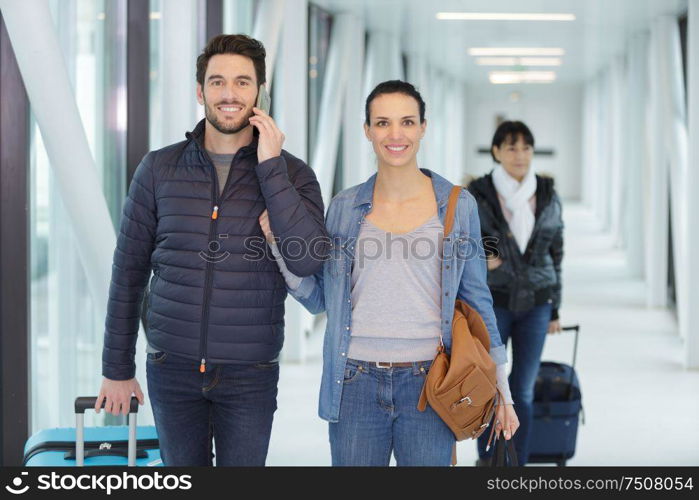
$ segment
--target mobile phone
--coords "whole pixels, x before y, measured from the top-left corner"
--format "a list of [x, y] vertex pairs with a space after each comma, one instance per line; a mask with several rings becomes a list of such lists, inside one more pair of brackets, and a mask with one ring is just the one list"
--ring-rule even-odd
[[259, 87], [257, 100], [256, 105], [257, 108], [262, 109], [265, 113], [269, 114], [271, 107], [271, 98], [264, 84]]

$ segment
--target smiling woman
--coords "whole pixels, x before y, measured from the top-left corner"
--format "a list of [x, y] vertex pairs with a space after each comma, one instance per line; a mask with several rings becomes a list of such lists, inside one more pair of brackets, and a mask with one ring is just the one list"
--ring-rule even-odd
[[392, 165], [397, 166], [416, 161], [416, 154], [419, 148], [420, 140], [424, 137], [426, 123], [423, 115], [419, 115], [418, 103], [412, 98], [403, 94], [393, 93], [378, 96], [373, 99], [371, 105], [374, 111], [374, 115], [365, 125], [365, 131], [367, 138], [371, 141], [378, 159], [385, 166]]
[[366, 137], [371, 141], [380, 166], [385, 168], [391, 166], [417, 166], [416, 156], [419, 149], [420, 140], [424, 137], [426, 125], [424, 100], [412, 85], [406, 86], [405, 82], [397, 81], [387, 81], [376, 87], [368, 97], [365, 106], [365, 122], [364, 126]]
[[[366, 99], [364, 131], [376, 154], [379, 171], [362, 184], [341, 191], [331, 202], [326, 219], [327, 230], [341, 248], [316, 275], [300, 279], [289, 272], [277, 251], [269, 222], [261, 216], [260, 223], [293, 296], [312, 313], [327, 311], [319, 415], [328, 421], [333, 465], [388, 466], [393, 451], [398, 465], [450, 465], [455, 436], [432, 408], [418, 410], [418, 399], [439, 346], [451, 344], [451, 322], [457, 297], [471, 305], [483, 318], [490, 336], [490, 355], [497, 366], [498, 386], [504, 396], [497, 408], [496, 430], [502, 429], [506, 440], [511, 438], [519, 424], [511, 403], [506, 375], [506, 353], [502, 347], [487, 286], [482, 245], [476, 243], [479, 259], [456, 259], [457, 252], [446, 252], [448, 240], [444, 238], [447, 200], [454, 185], [431, 170], [418, 167], [416, 156], [426, 129], [425, 102], [412, 84], [394, 79], [379, 84]], [[475, 243], [480, 241], [478, 214], [473, 197], [459, 189], [454, 230]]]
[[[381, 228], [400, 233], [406, 233], [415, 228], [415, 221], [427, 221], [437, 210], [430, 179], [419, 172], [417, 165], [417, 153], [427, 125], [424, 115], [425, 111], [425, 104], [421, 96], [411, 85], [398, 81], [389, 81], [381, 84], [368, 96], [365, 110], [366, 114], [364, 128], [367, 139], [371, 142], [377, 158], [379, 174], [376, 183], [381, 187], [375, 194], [375, 208], [365, 219]], [[413, 173], [412, 180], [419, 187], [420, 195], [417, 202], [410, 196], [408, 204], [387, 199], [394, 196], [385, 196], [384, 190], [396, 192], [401, 184], [390, 180], [397, 180], [396, 175], [403, 176], [407, 173]]]

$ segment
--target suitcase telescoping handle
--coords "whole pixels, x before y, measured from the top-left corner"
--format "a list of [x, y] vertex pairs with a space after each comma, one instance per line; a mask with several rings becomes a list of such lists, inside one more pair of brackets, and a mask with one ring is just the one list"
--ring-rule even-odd
[[573, 370], [575, 367], [577, 355], [578, 345], [578, 338], [580, 327], [580, 325], [573, 325], [571, 326], [566, 326], [561, 328], [562, 331], [575, 331], [574, 343], [574, 347], [572, 363]]
[[[76, 427], [76, 466], [84, 466], [84, 414], [85, 410], [94, 408], [98, 397], [78, 397], [75, 401]], [[135, 466], [136, 462], [137, 443], [136, 434], [138, 403], [137, 397], [131, 397], [128, 419], [129, 430], [128, 441], [128, 466]], [[101, 408], [104, 408], [106, 400], [103, 400]]]
[[572, 388], [573, 378], [575, 371], [576, 360], [577, 356], [578, 344], [578, 338], [580, 327], [580, 325], [573, 325], [560, 328], [563, 331], [575, 331], [574, 344], [573, 356], [572, 363], [571, 378], [569, 382], [569, 399], [572, 394]]

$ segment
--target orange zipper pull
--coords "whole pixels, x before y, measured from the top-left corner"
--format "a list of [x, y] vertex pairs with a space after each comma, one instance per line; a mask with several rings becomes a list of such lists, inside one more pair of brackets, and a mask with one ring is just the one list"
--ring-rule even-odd
[[206, 363], [206, 361], [203, 357], [199, 368], [199, 372], [204, 373], [206, 369], [205, 367]]
[[214, 208], [211, 217], [214, 221], [215, 220], [218, 218], [218, 211], [219, 207], [218, 206], [214, 206]]

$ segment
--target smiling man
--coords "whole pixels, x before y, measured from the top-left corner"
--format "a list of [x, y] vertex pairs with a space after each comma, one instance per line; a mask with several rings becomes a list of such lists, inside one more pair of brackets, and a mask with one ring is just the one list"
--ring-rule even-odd
[[328, 250], [322, 198], [314, 172], [303, 162], [281, 149], [285, 137], [268, 114], [254, 105], [265, 81], [265, 50], [260, 42], [244, 35], [221, 35], [211, 39], [197, 60], [197, 99], [205, 108], [205, 117], [182, 142], [148, 153], [139, 165], [129, 189], [114, 257], [103, 352], [103, 381], [96, 409], [104, 402], [107, 412], [126, 414], [133, 393], [143, 405], [143, 395], [135, 376], [134, 357], [143, 295], [152, 269], [146, 332], [148, 342], [147, 383], [165, 466], [211, 465], [214, 439], [217, 465], [265, 465], [276, 399], [279, 373], [278, 358], [283, 342], [285, 283], [272, 256], [250, 254], [251, 239], [258, 239], [262, 249], [265, 241], [257, 220], [265, 210], [287, 267], [298, 276], [308, 276], [319, 270]]

